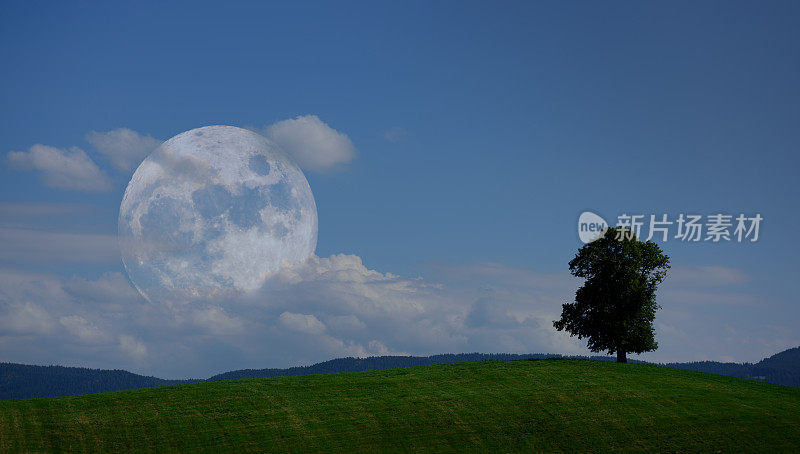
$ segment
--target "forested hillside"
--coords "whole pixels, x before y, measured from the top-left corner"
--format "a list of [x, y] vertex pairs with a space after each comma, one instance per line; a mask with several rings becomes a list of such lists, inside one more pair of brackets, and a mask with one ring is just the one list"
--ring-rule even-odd
[[0, 398], [7, 399], [74, 395], [176, 384], [188, 382], [179, 380], [167, 380], [154, 377], [138, 375], [124, 370], [103, 370], [73, 367], [25, 365], [10, 363], [0, 363]]
[[761, 381], [795, 387], [800, 387], [800, 347], [795, 347], [772, 356], [754, 364], [744, 363], [724, 363], [709, 361], [685, 363], [669, 363], [665, 366], [687, 370], [692, 370], [731, 376]]

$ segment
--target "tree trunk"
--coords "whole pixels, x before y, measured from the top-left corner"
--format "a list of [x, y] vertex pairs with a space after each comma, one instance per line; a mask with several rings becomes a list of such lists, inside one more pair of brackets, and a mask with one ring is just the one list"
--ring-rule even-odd
[[627, 363], [626, 352], [623, 350], [618, 350], [617, 353], [617, 362], [620, 363]]

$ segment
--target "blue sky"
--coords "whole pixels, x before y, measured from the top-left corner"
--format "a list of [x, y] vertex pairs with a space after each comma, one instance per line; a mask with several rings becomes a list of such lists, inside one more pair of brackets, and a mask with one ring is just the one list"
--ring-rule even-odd
[[[319, 221], [318, 257], [349, 253], [360, 258], [367, 270], [443, 283], [469, 311], [483, 304], [482, 287], [495, 288], [499, 313], [525, 320], [512, 288], [524, 295], [537, 294], [542, 276], [562, 276], [579, 245], [575, 224], [581, 211], [595, 211], [611, 222], [621, 213], [761, 214], [764, 218], [759, 241], [752, 244], [664, 243], [679, 277], [662, 299], [664, 324], [659, 332], [662, 347], [653, 360], [723, 359], [749, 361], [800, 344], [796, 229], [800, 83], [800, 7], [794, 2], [675, 2], [660, 5], [640, 2], [379, 2], [211, 3], [5, 2], [0, 9], [0, 153], [0, 199], [3, 228], [57, 234], [52, 243], [71, 242], [65, 234], [114, 236], [119, 204], [131, 172], [118, 170], [85, 139], [88, 133], [126, 128], [162, 141], [191, 128], [216, 124], [258, 128], [299, 116], [313, 115], [352, 141], [356, 157], [330, 172], [305, 172], [317, 202]], [[87, 192], [47, 187], [36, 171], [16, 169], [5, 156], [9, 152], [27, 152], [35, 143], [63, 149], [79, 146], [112, 181], [107, 191]], [[15, 238], [0, 240], [0, 266], [10, 273], [45, 274], [56, 283], [97, 282], [109, 273], [124, 273], [121, 263], [105, 252], [92, 259], [50, 258], [9, 249]], [[217, 366], [195, 365], [170, 371], [156, 359], [121, 364], [77, 347], [61, 353], [62, 363], [124, 366], [135, 370], [176, 375], [211, 371]], [[433, 342], [420, 346], [381, 340], [389, 352], [434, 353], [471, 348], [492, 349], [491, 337], [457, 331], [464, 343]], [[18, 329], [0, 359], [34, 363], [59, 359], [19, 346], [26, 334]], [[571, 282], [542, 296], [548, 315], [574, 292]], [[262, 367], [294, 362], [262, 351], [257, 358], [241, 359], [241, 367]], [[349, 350], [297, 351], [298, 361], [311, 361], [350, 352]], [[1, 300], [9, 307], [35, 297], [6, 287]], [[335, 334], [327, 315], [286, 311], [315, 317], [335, 340], [359, 343]], [[560, 345], [532, 340], [516, 350], [553, 349]], [[129, 334], [144, 345], [158, 345], [132, 324]], [[465, 278], [488, 263], [495, 274]], [[69, 304], [79, 304], [80, 297], [70, 293]]]

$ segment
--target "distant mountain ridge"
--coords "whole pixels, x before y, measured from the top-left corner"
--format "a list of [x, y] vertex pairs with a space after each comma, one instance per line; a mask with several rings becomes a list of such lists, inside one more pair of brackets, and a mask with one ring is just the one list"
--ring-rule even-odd
[[[576, 358], [609, 361], [615, 359], [608, 356], [580, 357], [574, 356], [568, 357], [556, 354], [499, 354], [466, 353], [462, 354], [443, 354], [424, 357], [412, 356], [383, 356], [363, 358], [339, 358], [307, 366], [301, 366], [282, 369], [245, 369], [226, 372], [206, 379], [170, 380], [136, 374], [122, 370], [106, 370], [56, 366], [40, 366], [9, 363], [0, 363], [0, 399], [13, 399], [63, 396], [207, 381], [247, 378], [350, 372], [450, 363], [495, 360], [515, 360], [561, 358]], [[757, 363], [724, 363], [709, 361], [699, 362], [659, 364], [667, 367], [726, 375], [800, 388], [800, 347], [795, 347], [764, 359]]]
[[124, 370], [106, 370], [75, 367], [26, 365], [11, 363], [0, 363], [0, 399], [30, 398], [39, 397], [51, 397], [84, 394], [185, 383], [189, 380], [167, 380], [155, 377], [138, 375]]
[[710, 361], [683, 363], [668, 363], [664, 366], [680, 369], [699, 371], [761, 381], [795, 387], [800, 387], [800, 347], [795, 347], [766, 358], [754, 364], [746, 363], [722, 363]]

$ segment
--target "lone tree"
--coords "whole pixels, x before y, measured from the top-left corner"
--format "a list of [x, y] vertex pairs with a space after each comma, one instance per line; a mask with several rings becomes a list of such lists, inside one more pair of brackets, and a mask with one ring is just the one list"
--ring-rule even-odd
[[575, 302], [563, 304], [561, 318], [553, 323], [558, 331], [565, 330], [580, 338], [588, 337], [588, 348], [594, 352], [608, 350], [609, 355], [616, 353], [618, 362], [627, 363], [626, 353], [630, 352], [639, 353], [655, 350], [658, 346], [655, 340], [653, 323], [656, 311], [661, 308], [656, 301], [656, 288], [665, 277], [669, 264], [669, 259], [653, 241], [641, 242], [627, 227], [608, 228], [602, 237], [581, 247], [569, 264], [570, 271], [574, 276], [586, 279], [585, 284], [576, 291]]

